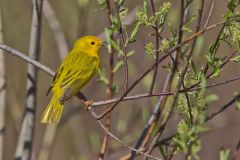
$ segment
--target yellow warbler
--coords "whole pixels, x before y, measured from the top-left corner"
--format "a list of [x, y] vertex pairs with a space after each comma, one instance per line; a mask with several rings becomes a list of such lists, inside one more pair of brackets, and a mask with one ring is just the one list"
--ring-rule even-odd
[[73, 96], [77, 94], [81, 88], [87, 84], [99, 67], [100, 61], [98, 54], [98, 51], [102, 43], [100, 39], [94, 36], [86, 36], [81, 38], [76, 41], [73, 48], [70, 52], [65, 58], [56, 73], [53, 79], [50, 87], [47, 94], [52, 90], [53, 95], [51, 100], [44, 112], [41, 119], [41, 123], [58, 123], [61, 117], [62, 111], [64, 106], [64, 102], [71, 98]]

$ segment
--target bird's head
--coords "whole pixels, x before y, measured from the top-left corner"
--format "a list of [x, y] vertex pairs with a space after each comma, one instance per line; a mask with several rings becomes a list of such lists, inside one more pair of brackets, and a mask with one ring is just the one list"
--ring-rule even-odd
[[85, 36], [77, 40], [74, 46], [74, 48], [76, 48], [88, 53], [95, 54], [97, 54], [99, 49], [100, 48], [102, 44], [102, 40], [95, 36]]

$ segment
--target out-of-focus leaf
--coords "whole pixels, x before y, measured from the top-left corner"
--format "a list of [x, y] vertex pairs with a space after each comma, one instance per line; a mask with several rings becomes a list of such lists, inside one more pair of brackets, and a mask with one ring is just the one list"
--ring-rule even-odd
[[230, 154], [230, 149], [225, 149], [227, 150], [221, 149], [220, 154], [220, 155], [219, 159], [222, 160], [229, 160]]
[[116, 72], [124, 65], [124, 61], [122, 60], [120, 61], [119, 61], [116, 63], [114, 68], [113, 69], [114, 74]]
[[130, 43], [135, 41], [135, 37], [136, 37], [138, 31], [139, 31], [140, 24], [138, 21], [133, 27], [130, 37], [126, 40], [126, 44]]

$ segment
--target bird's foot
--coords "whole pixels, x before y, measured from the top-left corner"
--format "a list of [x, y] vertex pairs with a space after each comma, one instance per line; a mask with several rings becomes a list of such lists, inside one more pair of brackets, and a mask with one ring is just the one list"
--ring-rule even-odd
[[93, 102], [93, 100], [86, 100], [88, 101], [83, 101], [85, 109], [87, 110], [89, 106], [91, 106]]

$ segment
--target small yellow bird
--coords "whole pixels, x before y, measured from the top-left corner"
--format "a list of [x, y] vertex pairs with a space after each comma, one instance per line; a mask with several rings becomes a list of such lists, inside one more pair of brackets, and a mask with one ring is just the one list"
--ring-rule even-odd
[[51, 90], [53, 95], [51, 100], [44, 112], [41, 119], [41, 123], [58, 123], [61, 117], [64, 105], [65, 102], [80, 91], [80, 89], [86, 85], [96, 72], [98, 70], [100, 63], [100, 59], [98, 55], [99, 49], [103, 42], [97, 37], [93, 36], [84, 36], [76, 41], [73, 48], [63, 61], [61, 65], [55, 74], [50, 87], [47, 93], [47, 96]]

